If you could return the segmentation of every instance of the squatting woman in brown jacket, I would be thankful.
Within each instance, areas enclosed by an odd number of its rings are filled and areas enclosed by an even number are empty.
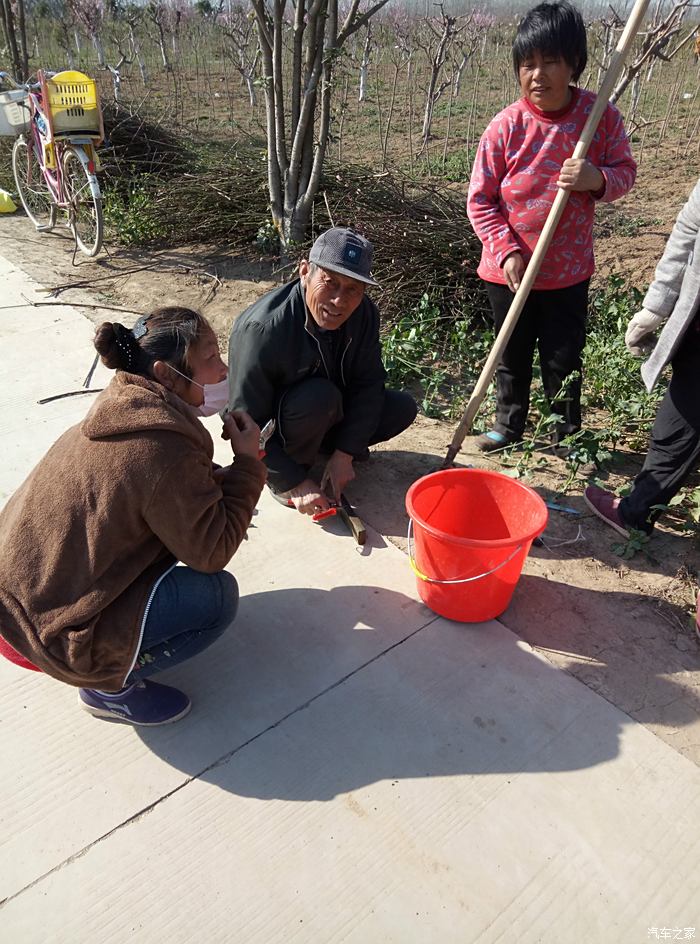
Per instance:
[[[213,441],[197,417],[225,404],[227,382],[215,335],[203,316],[183,308],[162,308],[138,320],[133,329],[105,322],[97,331],[94,344],[106,365],[118,371],[105,391],[99,396],[83,422],[63,433],[0,513],[0,652],[79,688],[82,705],[94,714],[152,725],[177,720],[189,710],[190,702],[184,692],[149,680],[155,673],[191,657],[212,643],[235,618],[239,593],[234,577],[224,570],[244,537],[267,474],[259,456],[259,428],[245,412],[234,413],[226,419],[223,430],[233,449],[233,463],[221,470],[212,463]]]

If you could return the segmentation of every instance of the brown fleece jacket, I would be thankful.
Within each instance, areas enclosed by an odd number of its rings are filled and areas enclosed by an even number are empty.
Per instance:
[[[211,574],[224,568],[242,542],[266,478],[265,465],[254,457],[238,456],[213,479],[213,440],[190,407],[155,381],[119,371],[105,391],[99,396],[84,421],[63,433],[0,513],[0,633],[12,647],[46,673],[68,684],[117,691],[129,673],[139,645],[145,608],[154,582],[178,560],[197,570]]]

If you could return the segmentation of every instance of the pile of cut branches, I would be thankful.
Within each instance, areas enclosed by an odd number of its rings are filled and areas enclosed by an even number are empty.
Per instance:
[[[396,173],[373,174],[368,168],[346,165],[341,168],[328,168],[314,212],[314,236],[330,225],[350,226],[365,235],[375,246],[374,273],[381,287],[372,291],[385,318],[391,323],[417,306],[424,295],[440,303],[448,317],[466,311],[487,311],[488,303],[476,271],[481,249],[468,221],[463,199],[447,187],[414,180]]]
[[[121,182],[125,183],[136,174],[150,175],[154,174],[167,178],[183,172],[192,161],[192,147],[179,132],[172,130],[166,121],[133,109],[128,103],[103,102],[103,114],[106,139],[100,154],[104,167],[105,178],[109,185],[117,185]]]
[[[138,235],[142,233],[144,242],[156,241],[160,245],[184,245],[196,242],[216,244],[238,249],[250,247],[262,222],[268,214],[264,152],[258,142],[243,141],[236,143],[222,144],[195,139],[182,129],[172,133],[166,125],[130,111],[123,106],[112,105],[105,115],[108,148],[102,155],[104,166],[103,184],[106,200],[105,213],[108,224],[113,223],[111,238],[118,242],[125,237],[123,222],[131,204],[139,216],[139,225],[127,228],[131,244],[138,243]]]
[[[111,106],[105,118],[112,153],[106,166],[107,219],[111,189],[122,202],[113,219],[122,221],[131,199],[141,223],[128,232],[163,245],[207,243],[230,249],[250,250],[263,233],[265,249],[273,248],[275,234],[270,222],[264,141],[250,138],[226,144],[196,140],[133,113],[123,106]],[[319,232],[331,225],[351,226],[367,236],[375,245],[374,272],[381,286],[372,293],[390,324],[418,305],[425,294],[440,304],[447,318],[465,311],[485,311],[488,304],[475,272],[481,248],[466,218],[463,199],[447,187],[411,179],[396,173],[375,174],[365,166],[328,166],[315,204],[310,241],[287,254],[287,262],[303,255]],[[120,233],[118,225],[111,236],[119,241]],[[138,188],[138,201],[132,200]]]

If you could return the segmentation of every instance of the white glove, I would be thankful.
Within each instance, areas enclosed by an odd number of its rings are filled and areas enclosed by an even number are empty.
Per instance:
[[[639,357],[647,356],[654,343],[652,335],[666,319],[662,316],[643,308],[630,319],[625,336],[625,345],[632,355]]]

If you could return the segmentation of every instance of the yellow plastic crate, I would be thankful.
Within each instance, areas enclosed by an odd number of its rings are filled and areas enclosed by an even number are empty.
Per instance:
[[[77,71],[67,70],[45,79],[45,95],[43,106],[49,110],[54,134],[79,133],[102,137],[102,119],[96,83],[86,75]]]

